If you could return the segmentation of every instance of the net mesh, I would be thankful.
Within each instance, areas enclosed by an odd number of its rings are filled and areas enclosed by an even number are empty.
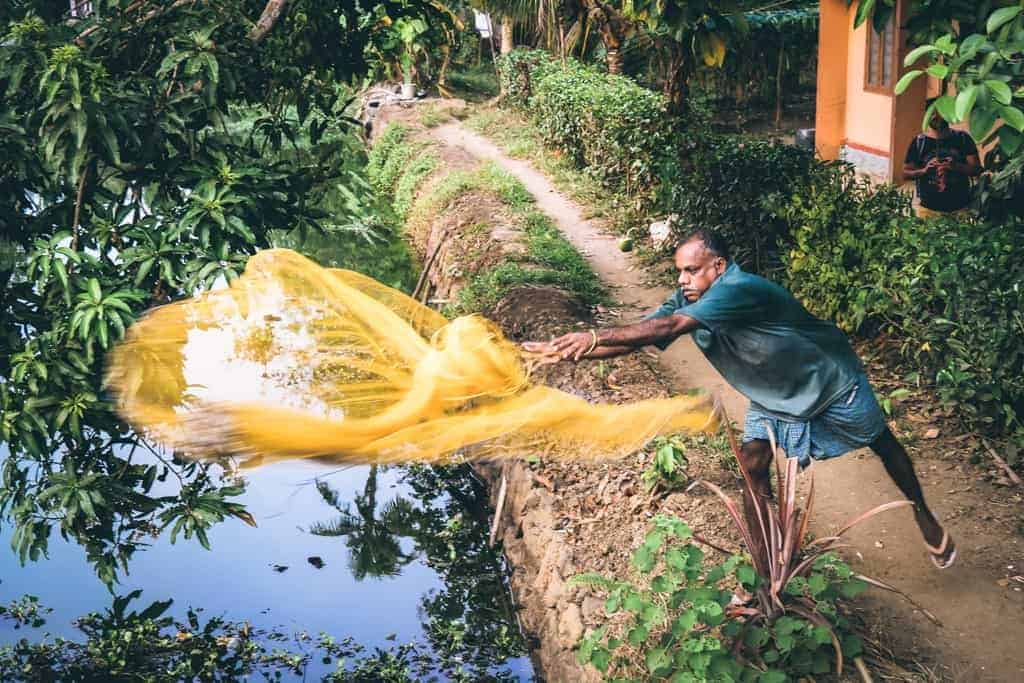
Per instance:
[[[325,457],[348,463],[443,462],[453,457],[519,456],[532,451],[556,458],[579,459],[613,458],[634,451],[658,434],[712,429],[715,421],[707,398],[687,397],[647,400],[625,405],[595,404],[530,380],[531,357],[506,338],[495,324],[476,314],[450,320],[402,293],[355,272],[324,268],[290,250],[266,250],[252,256],[243,275],[226,288],[152,310],[132,326],[110,356],[106,381],[116,398],[118,410],[137,430],[185,455],[197,458],[228,454],[244,457],[249,466],[285,458]]]

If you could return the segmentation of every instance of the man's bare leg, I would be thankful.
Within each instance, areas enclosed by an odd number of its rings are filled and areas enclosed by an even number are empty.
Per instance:
[[[914,505],[915,519],[927,544],[938,549],[942,543],[944,532],[942,527],[926,504],[919,481],[915,473],[911,459],[904,448],[888,428],[871,444],[871,448],[881,459],[887,472],[902,492]],[[955,548],[951,540],[941,557],[943,562],[949,559]]]
[[[761,512],[761,518],[767,525],[767,500],[772,497],[770,468],[773,461],[773,455],[770,442],[766,440],[756,439],[742,444],[739,457],[741,466],[745,469],[751,480],[753,491],[744,488],[743,504],[746,521],[756,547],[750,548],[751,554],[767,561],[767,552],[757,511]]]

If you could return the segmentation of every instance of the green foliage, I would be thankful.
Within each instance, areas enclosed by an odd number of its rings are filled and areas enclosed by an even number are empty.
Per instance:
[[[449,121],[452,117],[450,108],[443,107],[437,103],[423,108],[420,118],[420,123],[427,128],[434,128]]]
[[[418,201],[413,213],[431,216],[446,208],[456,199],[463,194],[475,190],[485,191],[493,194],[512,210],[524,210],[534,203],[533,197],[517,179],[495,163],[483,163],[477,169],[447,173],[432,189],[432,193]]]
[[[448,74],[448,81],[451,87],[462,97],[468,101],[479,101],[493,98],[499,94],[499,87],[495,70],[489,58],[478,64],[464,65],[458,66]]]
[[[367,171],[368,176],[376,191],[382,194],[392,194],[396,189],[396,184],[406,171],[413,160],[427,145],[425,142],[410,140],[408,127],[400,124],[391,124],[383,131],[380,138],[371,149]]]
[[[1017,224],[964,223],[953,220],[922,221],[909,216],[907,198],[892,188],[873,188],[854,179],[851,171],[836,168],[818,175],[805,196],[794,196],[784,212],[792,227],[793,245],[786,259],[786,276],[793,291],[816,313],[836,320],[848,330],[868,334],[882,331],[896,342],[902,357],[934,382],[944,403],[957,406],[959,414],[976,425],[1024,436],[1024,382],[1024,347],[1020,343],[1024,305],[1024,269],[1021,265],[1024,242]]]
[[[510,100],[515,103],[527,98],[528,110],[544,141],[562,152],[575,164],[594,176],[607,186],[643,201],[649,200],[657,183],[657,172],[670,145],[672,130],[665,115],[667,106],[664,98],[624,77],[605,74],[570,60],[565,67],[536,52],[515,52],[503,58],[501,72]]]
[[[717,103],[735,104],[737,116],[743,117],[780,107],[795,95],[814,94],[818,54],[818,6],[814,3],[806,7],[795,7],[788,3],[784,9],[757,10],[744,13],[747,30],[733,32],[728,41],[724,62],[720,67],[701,67],[690,81],[692,89],[687,96],[687,106],[697,87]],[[723,112],[722,119],[733,114]]]
[[[678,238],[695,227],[710,228],[721,233],[733,247],[733,258],[746,269],[762,273],[777,270],[777,250],[788,240],[789,224],[776,210],[777,200],[800,194],[815,163],[813,153],[793,146],[735,136],[683,134],[678,145],[679,162],[665,165],[661,203],[667,213],[678,216],[672,226]]]
[[[166,614],[173,601],[157,601],[137,612],[127,607],[142,594],[137,590],[123,596],[115,596],[108,611],[82,616],[74,622],[84,636],[84,642],[59,637],[31,643],[27,638],[0,647],[0,678],[5,681],[147,681],[158,683],[199,680],[210,681],[280,680],[309,676],[312,664],[328,665],[321,680],[342,683],[406,683],[444,672],[447,679],[464,683],[479,680],[480,670],[463,661],[464,651],[443,652],[415,640],[370,652],[351,638],[339,639],[322,632],[315,638],[303,632],[291,634],[276,630],[269,632],[253,628],[248,622],[232,622],[218,616],[202,621],[201,610],[188,609],[182,621]],[[502,682],[515,680],[508,671],[489,671],[489,679]],[[47,613],[30,595],[16,602]],[[36,628],[43,626],[41,618],[33,618],[29,625]]]
[[[522,109],[526,109],[537,85],[549,74],[559,69],[561,65],[551,53],[545,50],[518,48],[497,58],[498,77],[503,103]]]
[[[441,192],[451,200],[460,193],[476,187],[486,187],[502,198],[505,204],[518,214],[518,221],[526,236],[526,250],[525,254],[476,275],[459,291],[457,300],[448,306],[447,314],[457,315],[490,311],[511,288],[530,285],[558,287],[576,295],[586,304],[595,304],[605,300],[605,294],[600,281],[586,260],[564,237],[545,215],[532,207],[533,198],[517,179],[491,166],[489,171],[467,175],[453,174],[442,182]]]
[[[366,240],[374,202],[358,200],[369,189],[358,173],[364,159],[348,120],[349,81],[366,73],[365,50],[377,27],[402,16],[433,17],[437,9],[427,2],[293,3],[264,34],[252,28],[261,5],[237,0],[220,3],[173,3],[151,13],[140,3],[100,0],[85,19],[70,19],[52,3],[20,2],[0,9],[0,277],[0,435],[11,452],[2,465],[0,511],[13,525],[12,544],[22,561],[42,557],[54,529],[82,545],[101,578],[111,584],[150,531],[167,528],[205,543],[207,528],[228,516],[245,515],[229,498],[238,494],[216,467],[183,462],[151,449],[112,412],[110,398],[101,391],[104,353],[143,311],[239,276],[250,254],[283,240],[302,244],[313,235],[331,234],[336,245]],[[153,483],[169,479],[176,485],[156,496]]]
[[[438,157],[432,151],[424,150],[410,163],[401,175],[395,187],[393,209],[400,219],[406,218],[413,205],[415,194],[423,180],[429,176],[438,166],[439,162]]]
[[[679,437],[657,437],[653,443],[654,453],[650,463],[641,476],[646,489],[651,490],[659,486],[668,492],[684,487],[688,479],[687,469],[688,463],[685,445]]]
[[[531,209],[522,216],[527,240],[527,250],[525,255],[514,261],[506,262],[475,276],[459,291],[457,300],[449,306],[447,313],[454,315],[491,311],[510,289],[523,286],[550,286],[560,288],[579,296],[584,303],[595,304],[605,300],[605,295],[599,279],[586,261],[562,235],[544,214]]]
[[[578,661],[591,664],[605,675],[606,680],[687,681],[788,681],[802,676],[828,674],[837,662],[833,633],[847,657],[860,655],[860,642],[841,613],[841,604],[864,590],[867,584],[854,577],[850,568],[833,555],[824,555],[814,562],[806,576],[792,578],[785,593],[811,599],[818,607],[811,617],[783,610],[769,617],[734,604],[734,598],[758,590],[762,581],[748,562],[736,554],[720,563],[710,562],[693,540],[692,530],[679,519],[658,515],[644,541],[633,553],[632,563],[638,574],[638,582],[619,581],[592,574],[575,576],[572,583],[594,587],[607,595],[605,606],[608,615],[627,614],[628,622],[619,630],[605,625],[584,635],[577,652]]]
[[[18,629],[24,626],[30,626],[35,629],[45,625],[44,615],[54,611],[41,605],[37,596],[31,595],[25,595],[20,598],[12,601],[7,606],[0,606],[0,618],[14,622],[14,629]]]
[[[410,130],[408,126],[400,123],[391,123],[380,134],[369,151],[366,172],[369,179],[380,191],[389,191],[390,187],[379,183],[385,166],[398,149],[404,146]]]
[[[1019,64],[1024,51],[1024,18],[1020,4],[1014,0],[999,0],[977,3],[964,3],[951,0],[920,0],[914,4],[909,27],[913,35],[904,66],[913,67],[896,84],[896,94],[904,92],[912,82],[928,74],[952,86],[926,112],[923,128],[934,112],[950,123],[963,123],[980,148],[989,148],[985,167],[994,172],[982,179],[980,197],[983,211],[987,218],[997,220],[1024,215],[1024,106],[1022,102],[1024,81]],[[862,2],[858,10],[858,23],[871,17],[877,27],[892,13],[892,0],[879,3]]]
[[[847,332],[875,333],[889,315],[894,293],[882,284],[893,265],[890,258],[903,233],[919,222],[911,217],[910,196],[891,186],[875,186],[867,180],[857,178],[852,168],[843,165],[821,166],[809,180],[781,206],[774,207],[789,225],[790,251],[784,256],[787,281],[793,292],[815,314],[835,322]]]

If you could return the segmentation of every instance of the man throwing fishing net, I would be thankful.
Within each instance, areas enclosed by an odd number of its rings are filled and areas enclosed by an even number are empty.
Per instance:
[[[729,257],[728,245],[720,236],[699,229],[682,242],[675,253],[679,287],[668,300],[639,323],[614,328],[566,334],[551,341],[526,343],[527,351],[551,354],[562,360],[601,359],[629,353],[649,344],[665,350],[674,340],[687,332],[721,376],[751,401],[746,417],[740,457],[753,482],[753,497],[745,491],[744,502],[748,521],[756,527],[756,512],[771,495],[770,468],[773,458],[769,433],[790,458],[798,458],[802,466],[867,446],[877,454],[900,491],[914,504],[915,517],[934,565],[942,570],[953,565],[957,552],[953,541],[928,508],[908,454],[888,428],[861,363],[843,332],[833,324],[813,317],[787,290],[763,278],[744,272]]]

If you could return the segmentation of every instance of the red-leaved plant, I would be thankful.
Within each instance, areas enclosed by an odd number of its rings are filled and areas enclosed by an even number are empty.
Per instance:
[[[810,596],[785,591],[793,578],[807,578],[814,570],[816,562],[824,555],[845,546],[841,541],[844,534],[855,526],[880,513],[900,507],[913,506],[911,501],[896,501],[880,505],[856,517],[833,535],[812,540],[807,535],[814,499],[814,483],[812,474],[805,507],[797,501],[797,486],[798,460],[787,457],[785,467],[779,465],[780,452],[771,436],[776,468],[777,490],[775,498],[755,507],[756,526],[752,527],[737,503],[718,486],[708,481],[699,480],[689,487],[702,486],[710,490],[722,500],[752,559],[753,566],[759,578],[750,594],[740,587],[727,611],[728,616],[744,620],[746,629],[758,625],[770,625],[784,614],[790,613],[829,630],[836,654],[836,673],[842,673],[843,659],[839,641],[829,620],[817,610],[815,601]],[[726,426],[730,445],[736,457],[747,488],[754,498],[756,489],[740,455],[739,446],[731,428]],[[855,573],[857,579],[900,595],[934,621],[934,617],[899,590],[881,581]],[[737,649],[743,645],[741,637],[736,639]],[[704,540],[695,535],[694,540]]]

